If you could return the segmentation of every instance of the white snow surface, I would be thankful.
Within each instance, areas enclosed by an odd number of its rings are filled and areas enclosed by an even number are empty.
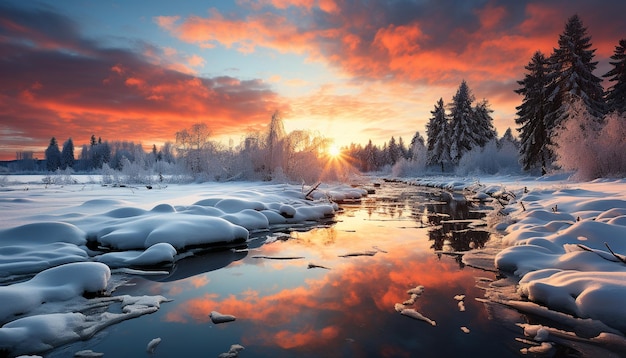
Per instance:
[[[245,244],[251,232],[268,230],[282,225],[306,223],[333,216],[339,207],[333,200],[358,199],[366,194],[365,190],[343,185],[322,185],[312,193],[313,200],[306,200],[304,193],[310,188],[295,185],[251,182],[193,184],[145,187],[113,187],[92,183],[93,179],[76,176],[78,185],[43,185],[42,176],[9,176],[0,187],[0,317],[0,349],[15,355],[40,353],[77,340],[86,339],[105,327],[128,319],[155,312],[166,298],[161,296],[112,296],[87,299],[83,295],[111,294],[124,280],[123,276],[113,279],[110,268],[129,274],[143,267],[167,266],[188,254],[189,249],[216,245],[229,247]],[[147,347],[153,352],[158,342],[154,341]],[[113,302],[118,312],[107,310]]]

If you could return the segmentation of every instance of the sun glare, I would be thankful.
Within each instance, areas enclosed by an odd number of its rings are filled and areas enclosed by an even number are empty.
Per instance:
[[[328,154],[332,157],[337,157],[341,155],[341,150],[338,146],[334,145],[331,145],[328,149]]]

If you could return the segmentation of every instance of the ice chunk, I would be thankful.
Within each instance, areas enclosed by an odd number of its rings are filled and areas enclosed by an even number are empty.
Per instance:
[[[227,323],[228,322],[235,321],[236,317],[232,315],[230,315],[222,314],[216,311],[212,311],[210,314],[211,321],[215,324]]]
[[[433,326],[436,326],[436,322],[418,312],[414,309],[410,308],[404,308],[400,313],[400,314],[419,320],[421,320],[430,324]]]
[[[161,338],[153,338],[147,345],[146,350],[149,354],[153,354],[155,351],[157,347],[161,342]]]
[[[242,345],[238,344],[232,344],[228,352],[222,353],[217,357],[222,358],[233,358],[238,357],[239,352],[245,349]]]

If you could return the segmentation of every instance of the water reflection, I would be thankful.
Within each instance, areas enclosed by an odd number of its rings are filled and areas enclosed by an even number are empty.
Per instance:
[[[396,245],[385,245],[385,252],[371,257],[358,257],[324,262],[333,269],[320,277],[307,279],[296,287],[283,288],[279,285],[271,293],[252,288],[237,294],[221,295],[210,293],[181,302],[165,316],[167,321],[205,323],[209,321],[208,314],[214,310],[236,316],[243,331],[241,343],[245,346],[269,349],[280,348],[287,351],[271,352],[280,355],[317,356],[321,354],[329,356],[341,356],[347,351],[360,356],[386,356],[391,353],[395,356],[412,356],[416,347],[406,346],[407,332],[419,333],[419,340],[427,351],[438,350],[437,344],[443,343],[439,337],[441,329],[455,337],[462,337],[461,326],[479,326],[484,319],[483,308],[473,300],[467,302],[467,312],[459,312],[454,296],[461,294],[473,297],[478,294],[474,286],[475,271],[459,270],[453,260],[440,260],[430,253],[411,249],[408,240]],[[419,284],[426,287],[426,293],[416,301],[415,309],[435,320],[445,323],[451,316],[458,323],[435,328],[424,323],[410,320],[394,312],[394,305],[407,299],[407,290]],[[304,243],[310,248],[316,246],[308,244],[318,238],[307,238]],[[293,266],[288,269],[306,271],[304,267]]]

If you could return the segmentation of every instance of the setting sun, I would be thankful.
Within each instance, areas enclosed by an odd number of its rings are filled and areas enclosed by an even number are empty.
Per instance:
[[[337,157],[341,155],[341,150],[338,146],[334,145],[331,145],[328,149],[328,155],[332,157]]]

